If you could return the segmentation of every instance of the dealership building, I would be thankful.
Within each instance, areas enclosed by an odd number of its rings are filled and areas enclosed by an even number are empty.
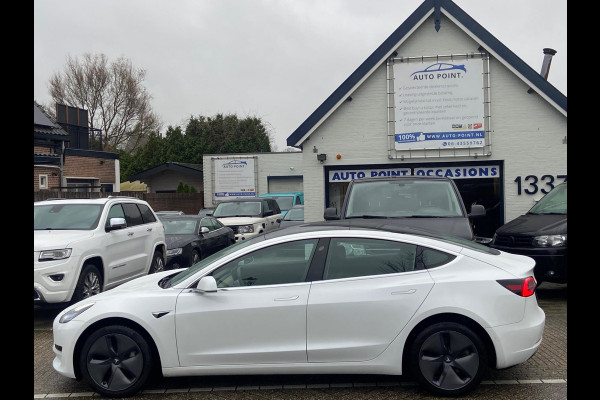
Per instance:
[[[210,206],[227,197],[241,197],[279,191],[303,191],[305,195],[305,221],[322,221],[325,207],[341,207],[349,181],[358,178],[377,176],[442,176],[454,179],[469,211],[472,203],[486,206],[487,216],[476,222],[475,231],[478,236],[490,237],[496,228],[524,213],[544,194],[567,178],[567,97],[547,81],[554,49],[540,49],[541,70],[535,71],[451,0],[425,0],[287,139],[287,145],[299,148],[300,152],[212,155],[204,155],[204,182],[205,204]]]

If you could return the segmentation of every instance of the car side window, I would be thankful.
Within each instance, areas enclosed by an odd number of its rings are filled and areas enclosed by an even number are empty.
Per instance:
[[[319,239],[311,239],[288,242],[275,245],[255,251],[228,263],[215,270],[212,274],[216,281],[219,288],[286,284],[304,282]]]
[[[276,200],[272,200],[268,201],[269,207],[269,209],[273,210],[274,215],[275,214],[277,214],[281,213],[279,205]]]
[[[262,201],[263,205],[263,216],[267,211],[271,210],[271,205],[269,201],[265,200]]]
[[[221,222],[216,219],[212,219],[212,222],[215,227],[215,229],[219,229],[224,227],[224,226]]]
[[[142,217],[144,223],[149,223],[156,222],[156,219],[153,214],[149,207],[143,204],[139,204],[137,205],[141,213]]]
[[[110,219],[113,218],[125,218],[125,215],[122,207],[121,204],[115,204],[110,208],[105,225],[106,228],[110,227]]]
[[[209,231],[211,231],[215,229],[213,225],[212,220],[209,218],[203,218],[200,225],[201,227],[205,227],[209,229]]]
[[[437,267],[448,263],[456,258],[456,256],[446,253],[441,251],[419,246],[417,250],[416,257],[416,265],[418,269],[427,269]]]
[[[397,273],[415,271],[416,245],[392,241],[377,239],[351,238],[331,238],[323,276],[323,280]]]
[[[129,227],[137,225],[143,224],[143,219],[139,209],[136,204],[132,203],[123,203],[122,205],[125,213],[125,217],[127,222],[127,226]]]

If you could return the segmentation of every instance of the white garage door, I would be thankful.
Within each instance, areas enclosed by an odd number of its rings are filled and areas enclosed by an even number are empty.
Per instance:
[[[303,192],[303,181],[301,176],[298,177],[290,177],[280,178],[268,177],[268,192],[271,193],[294,192]]]

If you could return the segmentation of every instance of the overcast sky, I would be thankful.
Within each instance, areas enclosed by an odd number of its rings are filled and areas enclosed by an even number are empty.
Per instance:
[[[260,117],[269,128],[277,151],[287,148],[286,139],[423,1],[419,0],[56,0],[34,0],[34,100],[45,105],[51,104],[47,83],[52,75],[63,70],[67,56],[78,57],[85,53],[104,53],[111,62],[122,56],[130,60],[134,67],[146,70],[145,86],[153,98],[152,106],[163,122],[163,133],[169,125],[185,127],[190,116],[213,116],[218,113]],[[453,0],[456,4],[534,69],[540,73],[543,59],[543,48],[549,47],[558,51],[552,60],[548,81],[567,96],[567,0]]]

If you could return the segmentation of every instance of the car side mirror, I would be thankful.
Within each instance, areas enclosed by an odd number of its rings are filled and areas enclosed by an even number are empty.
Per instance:
[[[484,206],[476,204],[477,205],[472,205],[471,209],[471,213],[468,216],[469,218],[482,217],[486,215],[486,211]]]
[[[335,207],[327,207],[324,213],[324,219],[327,220],[339,220],[340,218],[337,214],[337,208]]]
[[[200,233],[203,234],[210,232],[208,231],[210,230],[206,227],[201,227],[200,229]]]
[[[215,278],[212,276],[205,276],[198,282],[197,287],[197,291],[205,293],[217,292],[217,286]]]
[[[107,233],[109,231],[126,228],[127,224],[125,218],[117,217],[113,218],[110,218],[109,223],[109,227],[106,228]]]
[[[276,221],[279,223],[281,223],[282,219],[278,218]]]

